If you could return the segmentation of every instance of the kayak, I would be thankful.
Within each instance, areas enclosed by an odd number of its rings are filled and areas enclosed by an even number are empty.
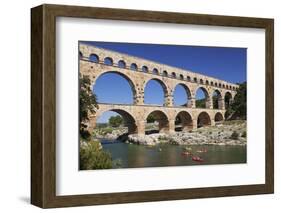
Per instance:
[[[193,161],[202,162],[204,161],[201,157],[197,156],[196,156],[192,157],[192,159]]]

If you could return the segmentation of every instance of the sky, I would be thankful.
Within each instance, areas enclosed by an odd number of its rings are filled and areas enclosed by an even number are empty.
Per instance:
[[[214,47],[171,45],[145,44],[127,43],[95,42],[83,42],[83,43],[135,56],[161,63],[180,68],[189,70],[194,72],[213,77],[233,83],[241,83],[246,81],[246,71],[247,49],[243,48],[218,47]],[[132,94],[130,86],[126,79],[114,73],[99,76],[93,89],[98,98],[98,102],[105,103],[119,103],[132,104],[133,102]],[[159,83],[155,81],[150,81],[145,88],[145,104],[152,104],[163,105],[164,93]],[[174,97],[175,105],[185,104],[187,99],[185,91],[182,87],[178,86],[175,91]],[[109,117],[117,114],[112,112],[106,112],[98,120],[99,123],[107,122]],[[196,98],[203,98],[204,96],[202,91],[198,91]]]

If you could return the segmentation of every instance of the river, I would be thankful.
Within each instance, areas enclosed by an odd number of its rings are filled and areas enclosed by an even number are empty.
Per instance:
[[[187,146],[192,149],[191,153],[195,156],[200,156],[204,161],[202,162],[193,161],[191,156],[182,155],[184,146],[164,144],[160,144],[153,147],[143,146],[144,145],[129,144],[117,141],[114,141],[106,139],[101,139],[103,149],[108,151],[112,154],[112,159],[117,161],[121,160],[121,168],[129,168],[152,167],[173,166],[196,165],[224,164],[246,163],[246,146],[236,146],[214,145],[197,145]],[[198,153],[197,150],[207,149],[207,152],[203,153]]]

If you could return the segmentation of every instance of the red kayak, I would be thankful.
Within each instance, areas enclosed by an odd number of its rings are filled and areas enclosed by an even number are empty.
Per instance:
[[[197,156],[196,156],[192,157],[192,159],[193,161],[202,162],[204,161],[201,157]]]

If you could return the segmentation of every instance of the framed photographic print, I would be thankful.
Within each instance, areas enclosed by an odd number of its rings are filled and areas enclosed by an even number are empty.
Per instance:
[[[274,98],[274,52],[273,19],[192,14],[56,5],[42,5],[31,9],[31,72],[32,92],[31,191],[31,203],[42,208],[184,199],[273,193],[274,189]]]

